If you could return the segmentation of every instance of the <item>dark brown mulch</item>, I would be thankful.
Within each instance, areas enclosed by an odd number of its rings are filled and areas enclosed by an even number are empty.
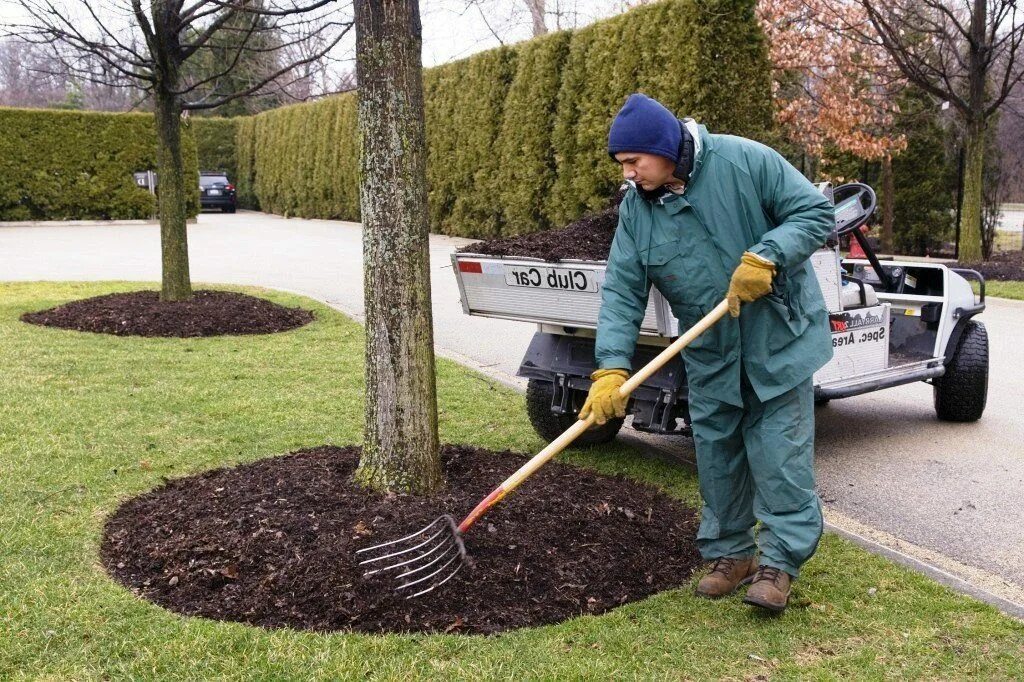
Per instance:
[[[511,237],[499,238],[475,243],[459,249],[460,252],[502,256],[513,256],[538,258],[548,261],[558,261],[566,259],[591,260],[607,260],[618,221],[618,205],[625,193],[620,191],[611,201],[609,207],[601,211],[589,214],[562,228]]]
[[[288,627],[320,631],[493,633],[514,628],[553,623],[584,614],[595,614],[686,583],[700,560],[694,545],[697,522],[693,510],[646,485],[553,462],[548,464],[467,532],[466,544],[473,563],[440,588],[413,601],[397,597],[377,578],[364,579],[352,556],[355,549],[408,534],[446,510],[459,518],[524,461],[520,456],[461,446],[443,447],[448,488],[435,499],[370,493],[351,482],[360,452],[358,447],[322,446],[171,482],[122,505],[107,522],[101,548],[102,563],[114,577],[138,595],[179,613],[270,627]]]
[[[314,319],[313,312],[299,308],[289,308],[264,299],[234,292],[198,290],[190,301],[160,302],[158,292],[146,291],[112,294],[75,301],[43,311],[22,314],[21,318],[24,322],[67,329],[124,336],[167,337],[200,337],[276,333],[301,327]]]
[[[1007,281],[1011,280],[1024,281],[1024,251],[1010,251],[995,253],[990,260],[980,263],[957,263],[958,267],[970,268],[978,271],[988,280],[998,280]]]

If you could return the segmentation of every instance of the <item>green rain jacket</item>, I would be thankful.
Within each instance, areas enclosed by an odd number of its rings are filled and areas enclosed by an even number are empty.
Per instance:
[[[777,152],[757,142],[733,136],[710,134],[700,125],[701,148],[685,192],[650,202],[631,188],[620,204],[619,221],[609,256],[602,293],[595,351],[598,367],[633,369],[631,361],[652,282],[659,289],[680,321],[681,333],[693,325],[725,298],[730,279],[745,250],[772,260],[777,265],[772,294],[742,307],[740,318],[725,317],[690,345],[683,353],[690,393],[742,407],[740,372],[741,363],[758,398],[765,402],[797,386],[832,358],[832,348],[825,304],[808,257],[823,244],[834,226],[834,211],[827,199]]]

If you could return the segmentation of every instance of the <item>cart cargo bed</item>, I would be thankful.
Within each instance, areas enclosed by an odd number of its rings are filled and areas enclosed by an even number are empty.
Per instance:
[[[601,300],[600,288],[604,281],[606,261],[563,261],[553,263],[537,259],[504,257],[467,253],[453,253],[452,259],[465,314],[596,330]],[[640,331],[642,336],[676,336],[678,327],[667,302],[653,287]]]

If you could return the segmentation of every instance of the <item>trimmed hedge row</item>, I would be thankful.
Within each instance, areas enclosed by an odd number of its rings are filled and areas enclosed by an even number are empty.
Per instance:
[[[430,222],[432,231],[479,238],[532,232],[563,224],[605,204],[620,182],[620,171],[605,153],[608,124],[629,93],[642,90],[681,114],[693,116],[715,131],[768,140],[771,133],[770,69],[764,39],[754,15],[754,0],[665,0],[577,30],[553,33],[516,46],[496,49],[424,72]],[[356,95],[349,93],[325,100],[266,112],[239,122],[237,144],[239,198],[276,214],[359,220]]]
[[[359,220],[358,145],[356,118],[356,100],[353,92],[315,102],[292,106],[241,119],[239,123],[236,149],[238,198],[244,205],[284,215]]]
[[[0,108],[0,220],[140,219],[155,214],[155,200],[149,191],[136,185],[132,173],[156,168],[156,139],[153,115]],[[194,139],[186,124],[184,132],[186,172],[199,173]],[[199,211],[197,181],[194,196],[190,197],[189,214],[194,216]]]
[[[225,171],[230,181],[235,182],[237,177],[236,140],[240,118],[193,117],[190,122],[195,138],[200,171]]]

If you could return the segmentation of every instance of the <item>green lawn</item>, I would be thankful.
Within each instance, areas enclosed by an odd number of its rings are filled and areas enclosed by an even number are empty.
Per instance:
[[[32,284],[0,284],[0,653],[0,679],[254,679],[561,678],[782,679],[791,678],[1024,679],[1024,624],[830,535],[795,588],[794,605],[781,618],[762,617],[735,598],[709,603],[680,588],[596,617],[494,637],[325,635],[285,630],[273,631],[176,615],[140,600],[106,577],[96,558],[103,519],[123,500],[175,477],[324,443],[347,444],[361,440],[363,328],[325,307],[292,295],[264,292],[272,301],[315,308],[318,320],[306,328],[278,335],[189,340],[121,338],[40,328],[17,321],[20,313],[91,295],[139,288],[128,284]],[[442,440],[532,452],[543,446],[528,424],[520,395],[451,362],[438,360]],[[694,475],[677,467],[642,458],[635,450],[618,445],[572,458],[579,463],[649,481],[692,503],[697,497]]]
[[[997,230],[995,237],[994,250],[997,252],[1001,251],[1016,250],[1020,250],[1024,245],[1021,231],[1009,231]]]
[[[986,280],[986,296],[1000,297],[1009,299],[1024,300],[1024,281],[1010,281]],[[978,286],[975,286],[976,291]]]

